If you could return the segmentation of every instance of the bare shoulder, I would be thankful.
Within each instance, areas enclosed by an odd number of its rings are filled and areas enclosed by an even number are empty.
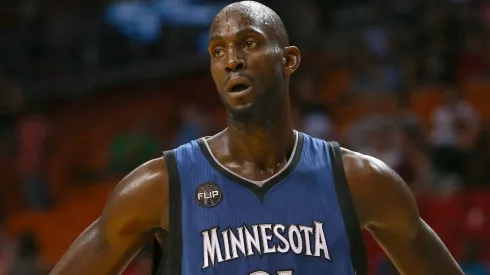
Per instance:
[[[169,200],[167,167],[165,159],[163,157],[151,160],[139,166],[122,179],[111,194],[100,218],[102,222],[106,221],[107,226],[113,226],[125,231],[142,231],[160,227],[168,228],[168,202]]]
[[[361,225],[369,227],[378,223],[394,222],[394,220],[402,220],[409,221],[418,219],[418,213],[415,201],[409,188],[400,176],[390,167],[382,161],[371,156],[366,155],[346,149],[341,148],[342,157],[347,180],[350,188],[359,217]]]
[[[363,185],[369,185],[373,184],[382,183],[378,180],[387,179],[391,179],[396,180],[390,184],[396,184],[396,182],[402,181],[400,177],[396,174],[392,168],[387,165],[382,161],[376,158],[343,148],[341,148],[341,152],[345,171],[348,178],[353,180],[348,184],[352,184],[357,185],[361,183],[357,179],[363,179]],[[355,188],[356,186],[350,186]]]
[[[160,157],[149,161],[141,165],[132,171],[121,180],[114,190],[116,195],[127,195],[138,194],[139,192],[148,193],[156,191],[162,192],[168,184],[168,178],[166,160],[162,157]]]

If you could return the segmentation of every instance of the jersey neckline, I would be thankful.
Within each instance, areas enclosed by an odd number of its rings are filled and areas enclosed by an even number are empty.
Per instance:
[[[226,178],[235,183],[237,183],[249,189],[262,200],[270,189],[282,181],[293,172],[298,164],[301,157],[303,147],[304,139],[303,133],[294,130],[296,138],[292,153],[287,163],[282,169],[272,176],[264,180],[258,181],[248,179],[236,173],[222,165],[215,157],[211,151],[205,137],[198,139],[197,142],[199,145],[202,152],[212,167]]]

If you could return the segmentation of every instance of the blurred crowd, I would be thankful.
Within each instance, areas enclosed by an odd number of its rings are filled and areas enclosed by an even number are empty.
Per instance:
[[[488,188],[490,184],[490,151],[488,123],[462,95],[461,87],[468,81],[490,81],[490,0],[401,0],[287,1],[261,1],[275,9],[284,20],[292,42],[302,50],[303,60],[300,71],[293,78],[291,90],[295,124],[298,129],[319,138],[339,141],[344,147],[380,158],[401,175],[416,195],[434,194],[446,196],[464,188]],[[130,68],[150,61],[169,62],[185,60],[192,71],[202,52],[202,41],[196,38],[204,29],[170,24],[161,26],[160,35],[150,42],[134,39],[106,20],[108,3],[104,1],[70,1],[25,0],[0,3],[0,128],[0,159],[6,163],[15,163],[15,181],[19,184],[25,206],[32,211],[45,211],[57,206],[50,193],[50,183],[46,175],[45,159],[57,145],[59,135],[48,110],[58,98],[79,98],[81,104],[90,91],[79,87],[73,79],[91,79],[92,74],[102,75],[112,68]],[[109,160],[105,170],[96,175],[79,172],[77,177],[94,178],[105,176],[120,177],[161,151],[216,132],[222,124],[197,103],[183,108],[173,140],[166,140],[150,131],[157,123],[144,117],[126,131],[114,136],[107,149]],[[34,234],[28,230],[14,239],[3,231],[0,224],[0,274],[42,274],[50,269],[39,257],[39,245]],[[444,99],[432,112],[429,125],[424,125],[410,107],[408,94],[418,86],[437,86],[444,94]],[[465,256],[459,259],[467,274],[490,274],[487,264],[479,260],[478,244],[462,239],[465,244]],[[332,70],[346,71],[350,77],[340,96],[331,102],[323,100],[330,80],[325,73]],[[369,111],[345,127],[340,127],[338,121],[343,116],[333,111],[339,106],[348,105],[361,98]],[[151,269],[151,253],[144,249],[123,274],[149,274]],[[382,262],[377,270],[378,275],[397,274],[389,264]],[[224,6],[225,1],[182,1],[187,4]],[[395,112],[385,112],[382,102],[386,98],[394,99]],[[5,218],[14,214],[1,210]],[[125,83],[125,78],[110,84]]]

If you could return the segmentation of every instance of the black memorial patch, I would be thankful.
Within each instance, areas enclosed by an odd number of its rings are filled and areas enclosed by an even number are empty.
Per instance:
[[[207,182],[198,186],[196,190],[195,197],[198,204],[203,207],[213,207],[219,204],[222,199],[223,195],[223,193],[221,189],[217,184],[211,182]]]

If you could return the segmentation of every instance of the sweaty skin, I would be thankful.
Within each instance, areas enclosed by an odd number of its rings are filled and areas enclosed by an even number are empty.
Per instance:
[[[295,46],[290,46],[284,26],[277,15],[267,7],[255,2],[247,1],[232,4],[224,8],[216,17],[211,27],[209,49],[211,60],[211,71],[219,95],[228,112],[228,128],[207,140],[210,148],[218,162],[245,178],[252,180],[267,179],[279,171],[286,163],[294,145],[294,135],[291,120],[289,97],[289,77],[298,67],[301,59],[299,50]],[[162,241],[159,231],[169,229],[169,197],[167,168],[164,158],[158,158],[144,164],[134,170],[120,182],[112,193],[100,217],[81,234],[68,250],[50,274],[55,275],[96,275],[119,274],[143,246],[155,236]],[[464,274],[439,238],[419,216],[415,200],[404,182],[392,169],[377,159],[342,148],[342,154],[347,180],[350,187],[361,227],[370,231],[402,274],[417,275],[451,275]],[[249,91],[238,95],[229,92],[230,83],[245,79]]]

